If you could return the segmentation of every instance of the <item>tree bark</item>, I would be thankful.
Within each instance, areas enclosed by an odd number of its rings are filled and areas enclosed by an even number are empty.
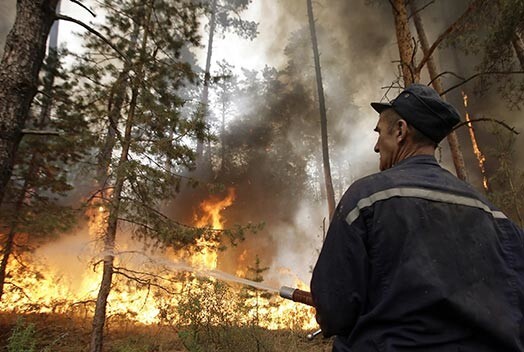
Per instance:
[[[417,83],[419,80],[419,76],[420,72],[415,72],[414,51],[411,32],[409,26],[409,21],[406,7],[405,0],[391,0],[393,11],[396,32],[397,42],[399,50],[400,63],[403,81],[404,81],[404,87],[407,87],[413,83]]]
[[[15,155],[22,137],[22,133],[32,101],[37,91],[38,75],[45,55],[46,43],[50,29],[55,19],[55,13],[58,0],[18,0],[16,17],[15,22],[6,40],[4,53],[0,67],[0,203],[5,195],[5,188],[11,176]]]
[[[126,122],[124,135],[122,141],[122,149],[116,172],[116,177],[106,232],[104,239],[104,249],[103,270],[101,283],[97,298],[94,317],[93,318],[90,352],[102,352],[103,344],[103,333],[106,317],[107,300],[111,289],[112,279],[114,271],[114,252],[123,185],[126,179],[126,173],[125,168],[127,161],[132,138],[131,134],[134,122],[134,118],[137,105],[140,83],[143,76],[143,63],[144,63],[151,21],[152,3],[148,3],[147,13],[139,60],[140,63],[132,83],[132,89],[128,115]]]
[[[455,168],[457,177],[464,181],[468,181],[467,173],[463,156],[457,136],[454,131],[447,136],[447,139]],[[420,15],[416,8],[416,0],[410,0],[411,11],[413,15],[415,25],[420,43],[425,57],[429,52],[429,46],[427,38]],[[426,63],[430,78],[432,81],[433,88],[440,94],[442,94],[443,90],[441,83],[440,78],[436,78],[438,75],[436,64],[432,55],[429,55]]]
[[[333,186],[331,174],[327,126],[327,118],[324,95],[318,46],[312,4],[312,0],[306,0],[311,37],[315,67],[317,88],[319,103],[321,134],[324,176],[327,200],[329,217],[331,219],[335,209],[335,202]]]
[[[2,258],[0,264],[0,302],[4,292],[5,281],[7,270],[7,265],[14,246],[14,239],[16,234],[15,230],[17,230],[12,226],[7,236],[6,241],[4,247],[2,251]]]

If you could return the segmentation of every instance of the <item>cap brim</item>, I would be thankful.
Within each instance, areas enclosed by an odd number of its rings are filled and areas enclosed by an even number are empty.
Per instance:
[[[372,109],[376,110],[379,114],[386,110],[393,107],[392,106],[390,103],[385,103],[373,102],[369,104],[374,108]]]

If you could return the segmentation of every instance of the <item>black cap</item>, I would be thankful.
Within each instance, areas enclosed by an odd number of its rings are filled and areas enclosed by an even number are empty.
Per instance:
[[[440,95],[433,88],[420,84],[412,84],[402,92],[393,100],[389,103],[384,103],[372,102],[371,105],[379,114],[387,109],[392,108],[407,122],[436,143],[438,143],[451,132],[452,128],[460,121],[460,116],[456,109],[450,104],[441,99]]]

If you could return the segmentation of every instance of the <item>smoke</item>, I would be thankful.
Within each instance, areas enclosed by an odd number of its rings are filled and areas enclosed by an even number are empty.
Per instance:
[[[223,173],[217,180],[237,189],[237,201],[224,213],[229,223],[264,222],[264,231],[254,236],[250,236],[237,247],[228,249],[221,257],[221,266],[229,271],[252,266],[257,255],[270,270],[263,276],[272,283],[294,285],[295,275],[304,282],[309,283],[310,269],[314,264],[322,242],[323,232],[327,230],[327,205],[319,197],[323,187],[315,177],[319,170],[311,170],[320,160],[320,133],[316,87],[311,45],[305,2],[296,0],[265,4],[261,2],[253,5],[260,14],[258,19],[260,33],[251,46],[260,57],[275,67],[276,73],[270,70],[261,74],[257,95],[246,92],[234,98],[239,116],[227,125],[227,143],[230,148],[247,146],[248,161],[245,172],[240,175]],[[396,65],[391,63],[399,54],[395,45],[392,15],[389,6],[369,6],[362,2],[333,1],[322,5],[315,1],[315,12],[325,94],[328,111],[332,171],[338,199],[353,180],[378,170],[378,159],[372,150],[376,137],[373,131],[377,117],[368,102],[382,99],[381,87],[389,85],[395,78]],[[194,204],[207,193],[186,192],[177,200],[183,204]],[[288,87],[281,90],[264,86],[264,78],[270,77]],[[304,141],[304,136],[317,136],[317,147],[313,151]],[[283,126],[274,135],[267,131],[268,126]],[[173,213],[180,215],[190,207],[174,209]],[[268,89],[273,89],[277,98],[263,94]],[[295,171],[301,176],[291,180],[286,178]],[[222,51],[217,43],[216,54]]]
[[[380,88],[389,85],[395,77],[395,65],[391,63],[398,55],[394,40],[392,15],[389,6],[369,6],[361,2],[331,1],[322,5],[315,2],[315,14],[328,116],[331,151],[331,163],[338,196],[356,179],[377,170],[378,158],[372,151],[376,136],[373,132],[377,117],[369,105],[370,101],[381,100],[383,93]],[[265,276],[266,280],[280,284],[296,285],[296,277],[307,284],[321,244],[323,233],[327,228],[327,207],[324,201],[312,196],[312,187],[321,190],[319,184],[304,188],[299,179],[292,185],[282,184],[281,169],[286,167],[273,158],[266,159],[263,152],[252,171],[246,172],[245,177],[236,181],[237,202],[228,213],[228,219],[240,223],[255,219],[264,221],[266,225],[264,231],[225,253],[222,262],[225,266],[252,265],[255,254],[259,256],[263,264],[271,268]],[[292,148],[279,151],[294,161],[311,153],[320,154],[320,143],[315,151],[304,149],[303,135],[318,136],[320,132],[312,52],[305,1],[281,1],[262,8],[264,15],[260,17],[260,29],[271,28],[270,39],[264,31],[257,39],[261,54],[272,59],[277,70],[285,73],[286,77],[280,80],[297,94],[282,92],[283,100],[265,101],[262,94],[258,100],[248,100],[249,110],[240,111],[240,115],[271,117],[280,112],[294,120],[285,132],[288,145],[281,141],[278,146]],[[242,122],[234,121],[228,126],[230,140],[241,140]],[[243,263],[230,263],[231,258],[237,258],[247,250],[248,255],[243,256]],[[269,120],[263,120],[251,128],[256,131],[257,126],[270,124]],[[308,179],[313,176],[304,165],[302,171]],[[262,142],[258,147],[262,150],[268,146]],[[266,104],[273,104],[268,113]],[[254,133],[251,143],[258,139]],[[313,164],[320,160],[312,157]],[[307,107],[300,111],[296,106]]]
[[[16,0],[3,0],[0,4],[0,57],[3,55],[6,37],[10,30],[14,22],[16,9]]]
[[[373,131],[378,116],[368,105],[371,101],[390,100],[399,93],[394,88],[386,96],[387,88],[398,78],[398,53],[391,5],[386,2],[358,1],[336,1],[314,2],[314,6],[328,116],[332,170],[338,197],[354,180],[378,170],[378,157],[372,152],[376,136]],[[237,180],[239,209],[230,213],[231,219],[238,222],[258,216],[266,221],[266,231],[255,239],[248,238],[234,257],[247,247],[251,253],[257,252],[264,263],[272,268],[267,278],[279,277],[283,267],[289,268],[305,282],[309,282],[309,271],[316,259],[316,252],[321,246],[322,221],[326,218],[326,205],[303,193],[291,195],[281,190],[275,181],[265,188],[248,172],[245,180]],[[315,79],[305,0],[278,1],[260,8],[260,35],[256,40],[259,55],[274,63],[277,70],[284,70],[289,76],[286,81],[299,81],[306,89],[303,97],[295,96],[295,104],[307,105],[310,98],[316,100]],[[433,3],[421,13],[430,44],[452,23],[462,14],[468,5],[467,1],[446,1]],[[470,96],[469,113],[474,117],[491,117],[508,121],[517,128],[524,125],[519,115],[510,112],[500,97],[491,91],[482,97],[474,94],[475,82],[463,87]],[[474,71],[479,59],[474,55],[466,57],[453,47],[443,44],[434,56],[441,71],[450,71],[461,77],[469,77]],[[478,189],[482,189],[480,176],[466,128],[457,131],[472,182]],[[292,124],[288,133],[289,145],[297,155],[303,155],[301,134],[292,132],[298,124]],[[446,169],[454,171],[448,145],[444,140],[437,155]],[[447,99],[464,115],[460,88],[447,94]],[[257,173],[271,178],[271,168],[277,168],[270,160],[260,159]],[[490,145],[489,128],[478,125],[480,147]],[[459,82],[454,75],[445,75],[442,80],[445,89]],[[259,101],[246,100],[250,109],[255,109],[259,115],[265,116]],[[237,138],[240,124],[230,123],[230,138]],[[421,83],[427,83],[431,80],[423,69]],[[316,120],[319,112],[311,111]],[[319,134],[319,124],[313,126]],[[516,160],[522,160],[522,155],[518,155]],[[517,141],[517,148],[524,142]],[[417,36],[413,26],[412,35]],[[279,212],[279,217],[270,212]],[[265,32],[271,28],[270,36]],[[418,47],[418,58],[422,51]],[[275,104],[275,110],[282,109]]]

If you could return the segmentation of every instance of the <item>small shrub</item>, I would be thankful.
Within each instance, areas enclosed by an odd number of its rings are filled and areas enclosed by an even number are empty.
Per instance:
[[[132,336],[134,337],[129,337],[122,340],[114,343],[110,350],[112,352],[143,352],[158,351],[159,346],[153,343],[152,343],[151,339],[146,336]]]
[[[19,318],[17,321],[15,326],[11,335],[8,339],[8,344],[7,348],[8,352],[34,352],[36,344],[35,329],[34,324],[26,324],[23,319]]]

